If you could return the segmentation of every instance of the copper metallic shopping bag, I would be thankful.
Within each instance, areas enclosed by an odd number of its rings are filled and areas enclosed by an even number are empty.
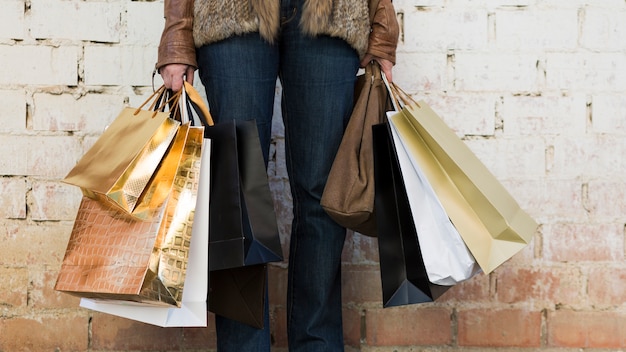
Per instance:
[[[538,225],[518,204],[506,189],[468,147],[424,101],[408,103],[399,113],[389,117],[408,150],[421,167],[449,217],[485,274],[490,272],[528,245]]]
[[[165,111],[168,106],[165,87],[161,87],[138,108],[125,107],[117,117],[106,129],[94,144],[85,154],[63,180],[63,182],[80,187],[84,195],[102,201],[108,201],[120,209],[140,218],[146,218],[145,209],[135,212],[135,206],[176,135],[180,122],[170,118],[170,111]],[[146,110],[143,106],[150,106]]]
[[[123,300],[153,305],[180,306],[182,298],[193,226],[202,157],[204,128],[185,124],[180,126],[173,143],[148,186],[147,193],[153,195],[152,199],[163,199],[162,203],[151,206],[151,216],[146,220],[138,219],[106,202],[102,202],[86,197],[82,199],[57,280],[55,289],[82,297],[90,298]]]

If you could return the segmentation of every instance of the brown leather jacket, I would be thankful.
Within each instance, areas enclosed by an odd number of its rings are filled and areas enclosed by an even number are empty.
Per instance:
[[[245,4],[239,7],[248,9],[243,15],[237,7],[239,3],[246,4],[249,0],[212,0],[165,0],[165,24],[158,51],[157,69],[171,63],[184,64],[197,68],[195,48],[236,34],[258,31],[271,43],[279,25],[277,17],[274,13],[272,5],[279,4],[279,0],[252,0],[252,12]],[[307,12],[307,8],[303,8],[302,23],[311,34],[325,34],[343,38],[358,52],[361,58],[368,53],[376,57],[387,59],[395,64],[395,56],[399,33],[399,28],[394,7],[390,0],[369,0],[369,4],[364,0],[307,0],[308,7],[314,9]],[[331,17],[330,12],[340,13],[333,6],[365,11],[365,14],[350,13],[344,18],[335,15],[329,19],[318,19],[320,9],[328,8],[327,15]],[[223,16],[219,9],[227,5],[233,17],[222,20]],[[356,20],[356,27],[352,18],[362,18],[362,21]],[[234,22],[240,28],[232,28]],[[367,28],[371,29],[368,37]]]

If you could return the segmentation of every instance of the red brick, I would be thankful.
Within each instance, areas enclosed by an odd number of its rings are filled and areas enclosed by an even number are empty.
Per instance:
[[[538,268],[532,267],[515,267],[507,266],[499,269],[495,272],[496,284],[496,297],[498,301],[507,303],[530,302],[545,302],[546,305],[555,304],[580,304],[584,299],[584,294],[583,290],[584,284],[582,276],[578,269],[571,267],[559,267],[543,266]]]
[[[544,255],[544,259],[551,261],[567,262],[586,261],[620,261],[624,259],[624,251],[623,226],[619,224],[580,224],[562,223],[549,226],[544,226],[544,237],[543,241]]]
[[[474,309],[468,310],[458,311],[458,346],[522,347],[539,347],[541,335],[541,312],[516,309],[501,309],[497,310],[485,309]]]
[[[348,231],[342,255],[342,260],[344,263],[365,264],[375,264],[379,262],[378,242],[376,238],[366,236],[352,231]]]
[[[465,302],[470,301],[474,302],[491,300],[490,291],[490,276],[481,273],[468,280],[455,285],[449,289],[441,296],[437,300],[437,302]]]
[[[199,350],[203,351],[209,349],[216,349],[215,317],[213,313],[209,313],[207,323],[208,323],[206,328],[201,327],[183,328],[182,335],[182,339],[183,341],[180,347],[180,350]]]
[[[36,318],[31,319],[27,318],[0,318],[0,351],[84,351],[88,350],[88,318],[86,315],[82,316],[70,315],[58,315],[50,316],[39,313]]]
[[[623,312],[607,311],[582,311],[558,310],[548,314],[547,327],[548,345],[558,347],[595,348],[621,348],[626,347],[626,316]]]
[[[286,267],[274,264],[270,264],[268,267],[268,297],[270,305],[286,306],[287,288],[288,271]]]
[[[356,308],[343,309],[343,322],[344,344],[348,346],[359,347],[361,343],[362,333],[362,323],[363,317],[360,309]]]
[[[102,313],[94,313],[92,321],[92,342],[91,347],[96,350],[110,350],[114,351],[125,350],[150,351],[157,350],[162,351],[179,350],[183,343],[183,328],[164,328]]]
[[[377,303],[382,301],[382,288],[379,267],[374,265],[344,265],[342,275],[342,294],[344,303],[356,303],[361,304],[371,302]]]
[[[272,340],[272,347],[282,348],[286,348],[288,346],[287,333],[286,310],[283,306],[279,308],[274,309],[273,319],[271,328]]]
[[[624,294],[626,291],[626,268],[622,267],[601,267],[599,268],[590,268],[588,275],[588,281],[587,288],[589,299],[596,306],[618,306],[624,303]]]
[[[434,306],[430,304],[415,305],[391,308],[366,309],[366,335],[365,339],[368,346],[396,346],[429,345],[446,345],[452,342],[452,329],[451,310],[447,308]]]

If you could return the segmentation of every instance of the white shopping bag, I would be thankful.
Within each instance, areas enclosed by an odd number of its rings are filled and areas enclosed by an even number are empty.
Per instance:
[[[480,268],[446,213],[435,193],[416,160],[410,154],[398,132],[392,117],[397,112],[389,112],[388,116],[394,142],[409,201],[410,206],[426,271],[430,282],[435,284],[450,286],[466,280],[481,272]]]

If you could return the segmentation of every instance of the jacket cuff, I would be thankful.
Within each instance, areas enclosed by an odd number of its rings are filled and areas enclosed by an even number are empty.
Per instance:
[[[399,34],[399,26],[396,15],[394,6],[390,0],[380,0],[373,18],[372,26],[372,30],[369,37],[369,43],[367,53],[377,57],[391,61],[394,65],[396,62],[396,52]]]

